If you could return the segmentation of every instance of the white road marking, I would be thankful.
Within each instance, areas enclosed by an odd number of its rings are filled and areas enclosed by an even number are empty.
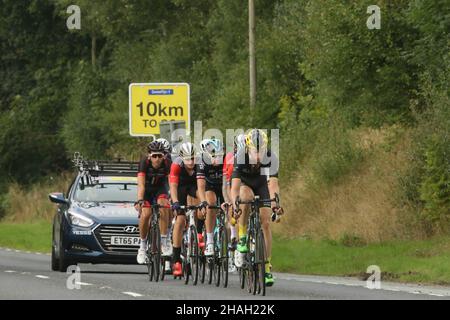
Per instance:
[[[75,284],[87,286],[89,286],[93,285],[93,284],[82,282],[76,282]]]
[[[18,271],[10,270],[6,270],[3,272],[8,273],[15,273]]]
[[[128,292],[122,292],[122,293],[136,298],[137,297],[141,297],[144,295],[138,294],[140,293]]]
[[[323,284],[343,286],[354,287],[359,287],[368,289],[366,285],[366,281],[357,280],[352,278],[346,278],[338,279],[335,277],[319,277],[304,275],[282,274],[278,274],[278,279],[289,281]],[[450,297],[450,291],[448,287],[424,287],[419,285],[390,283],[388,282],[383,282],[381,290],[395,292],[406,293],[418,295],[424,295],[440,297]]]
[[[49,277],[47,276],[39,275],[34,276],[37,278],[44,279],[49,279]]]

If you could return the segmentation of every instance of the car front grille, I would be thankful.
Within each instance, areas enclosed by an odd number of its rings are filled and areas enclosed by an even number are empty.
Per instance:
[[[120,246],[111,244],[111,237],[115,236],[126,237],[140,237],[139,232],[137,225],[132,227],[136,227],[135,231],[130,233],[125,231],[125,228],[133,225],[101,225],[95,229],[95,235],[98,241],[102,247],[104,251],[109,252],[119,253],[126,254],[137,254],[138,248],[140,247],[134,246]]]

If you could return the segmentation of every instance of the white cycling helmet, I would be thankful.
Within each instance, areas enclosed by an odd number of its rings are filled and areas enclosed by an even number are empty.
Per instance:
[[[223,145],[222,141],[218,139],[203,139],[200,144],[201,152],[208,155],[212,157],[222,156],[224,152]]]
[[[171,152],[171,146],[168,140],[167,140],[163,138],[159,138],[155,141],[157,141],[163,144],[165,152]]]
[[[234,139],[234,145],[236,152],[241,149],[246,147],[246,135],[244,134],[238,134]]]
[[[196,156],[195,155],[196,152],[195,147],[192,143],[188,142],[184,142],[186,143],[182,143],[179,149],[179,153],[178,151],[179,156],[183,159],[191,159]]]

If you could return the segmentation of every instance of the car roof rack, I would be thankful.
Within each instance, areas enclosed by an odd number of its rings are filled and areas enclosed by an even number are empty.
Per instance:
[[[116,161],[108,160],[88,160],[83,157],[79,152],[74,152],[74,158],[72,161],[79,171],[83,176],[87,175],[92,177],[105,176],[131,176],[135,177],[137,175],[139,164],[138,162],[124,161],[119,157]]]

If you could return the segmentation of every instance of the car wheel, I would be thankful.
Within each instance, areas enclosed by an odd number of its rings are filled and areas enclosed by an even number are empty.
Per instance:
[[[51,260],[51,270],[54,271],[58,271],[59,269],[59,260],[56,256],[55,247],[54,229],[53,227],[52,243]]]
[[[59,241],[58,247],[59,253],[59,271],[62,272],[67,272],[67,268],[70,266],[70,262],[68,260],[65,256],[64,241],[64,236],[61,227],[61,235]]]

